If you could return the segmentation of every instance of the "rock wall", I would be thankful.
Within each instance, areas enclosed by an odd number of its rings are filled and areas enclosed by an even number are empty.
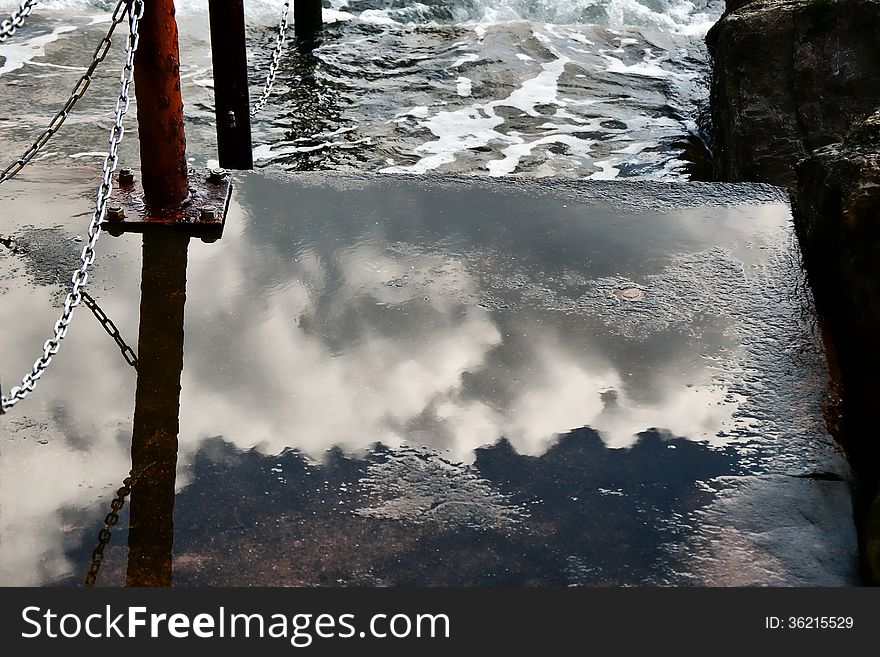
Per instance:
[[[714,135],[714,157],[715,179],[726,181],[762,181],[793,188],[796,184],[795,163],[820,146],[842,141],[854,122],[872,113],[879,106],[880,86],[880,0],[732,0],[724,17],[710,31],[706,39],[714,65],[711,100]]]
[[[842,437],[866,488],[861,504],[863,542],[866,565],[880,584],[880,472],[880,440],[876,435],[876,413],[880,405],[880,351],[875,343],[880,333],[880,111],[853,130],[843,143],[822,147],[797,165],[798,184],[794,200],[797,229],[812,288],[835,346],[837,364],[844,384]]]
[[[792,192],[794,218],[809,278],[831,342],[831,352],[842,383],[839,432],[862,483],[856,499],[856,520],[860,528],[863,559],[867,575],[880,585],[880,437],[876,436],[874,416],[880,405],[880,351],[874,341],[880,334],[880,111],[880,0],[728,0],[727,11],[706,37],[714,65],[711,95],[714,144],[713,163],[715,179],[726,181],[762,181],[786,187]]]

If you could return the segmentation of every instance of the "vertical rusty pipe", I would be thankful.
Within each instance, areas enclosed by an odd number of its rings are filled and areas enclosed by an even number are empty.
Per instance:
[[[210,27],[214,78],[214,89],[219,161],[221,167],[229,169],[253,169],[253,163],[248,85],[248,73],[245,34],[244,0],[209,0]]]
[[[186,146],[179,64],[178,30],[175,15],[174,0],[151,0],[145,3],[144,15],[140,23],[140,43],[135,58],[135,86],[140,147],[142,181],[147,205],[154,209],[176,207],[188,196],[187,165],[185,151]]]
[[[178,441],[181,376],[183,365],[184,318],[188,237],[171,232],[144,234],[138,354],[139,358],[131,452],[134,473],[141,473],[134,485],[131,496],[129,535],[129,554],[126,586],[171,586],[172,576],[173,518]]]
[[[295,34],[297,38],[306,41],[314,39],[322,27],[322,4],[321,0],[294,0],[294,24]]]

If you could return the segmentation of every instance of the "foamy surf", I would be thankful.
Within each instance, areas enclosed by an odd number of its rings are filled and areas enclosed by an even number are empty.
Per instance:
[[[423,2],[411,2],[407,0],[331,0],[324,10],[325,22],[357,20],[373,24],[460,24],[465,23],[490,24],[521,20],[551,24],[592,24],[610,27],[643,27],[683,34],[703,34],[717,19],[724,3],[716,0],[641,0],[552,0],[427,0]],[[116,3],[111,0],[40,0],[39,9],[49,11],[84,12],[108,10]],[[277,15],[283,4],[280,0],[247,0],[246,13],[249,18],[263,18]],[[206,0],[176,0],[175,4],[180,15],[197,15],[207,12]],[[19,0],[0,0],[0,9],[9,10],[16,8]]]
[[[0,49],[0,55],[3,59],[0,69],[0,76],[8,74],[21,68],[26,64],[43,57],[47,45],[58,40],[61,35],[76,29],[74,26],[64,25],[55,28],[49,34],[42,34],[28,38],[21,38],[17,40],[11,40]]]
[[[321,45],[310,54],[286,51],[270,106],[254,123],[256,165],[296,170],[347,168],[391,172],[603,178],[634,177],[674,180],[687,176],[681,144],[697,139],[698,110],[705,96],[706,67],[701,35],[720,11],[716,3],[695,4],[687,0],[445,0],[414,2],[399,0],[332,0],[323,12],[326,26]],[[74,83],[78,62],[69,56],[81,51],[83,66],[114,4],[113,0],[43,0],[19,38],[0,48],[0,77],[41,78],[49,66],[64,87],[64,74]],[[213,81],[205,0],[178,0],[189,148],[195,163],[214,159]],[[252,95],[260,93],[282,0],[247,0]],[[94,145],[72,134],[70,153],[91,152]],[[29,135],[7,129],[6,138],[26,142]],[[3,11],[16,7],[18,0],[0,0]]]

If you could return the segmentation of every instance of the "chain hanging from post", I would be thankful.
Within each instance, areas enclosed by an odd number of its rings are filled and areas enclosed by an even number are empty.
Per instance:
[[[104,525],[98,535],[98,542],[92,553],[90,565],[84,580],[84,586],[90,588],[94,586],[99,571],[102,564],[104,551],[109,542],[112,535],[112,528],[118,523],[118,516],[125,503],[125,499],[131,493],[135,478],[130,474],[123,482],[123,486],[118,489],[115,497],[111,504],[111,509],[104,519]]]
[[[112,338],[119,348],[126,363],[135,369],[137,369],[139,361],[133,349],[123,339],[119,330],[114,323],[109,317],[98,305],[92,296],[83,290],[81,291],[82,301],[91,311],[104,329],[107,334]]]
[[[285,0],[281,19],[279,24],[276,45],[273,51],[264,89],[262,94],[259,100],[251,111],[251,117],[256,116],[267,104],[273,89],[285,43],[290,9],[290,0]]]
[[[109,316],[102,310],[93,297],[81,289],[82,301],[91,311],[107,334],[112,338],[119,348],[123,357],[128,365],[137,370],[139,361],[135,352],[125,341],[118,328]],[[27,249],[18,245],[14,238],[0,235],[0,246],[6,247],[13,255],[22,255],[27,253]]]
[[[111,503],[111,509],[104,519],[104,525],[98,535],[98,542],[92,553],[90,565],[84,580],[84,587],[93,587],[102,564],[104,552],[112,535],[112,528],[118,523],[119,513],[124,506],[126,497],[130,495],[138,480],[155,463],[151,463],[141,468],[137,472],[131,471],[123,481],[122,487],[117,490],[115,498]]]
[[[0,23],[0,43],[4,42],[14,34],[18,28],[22,26],[26,18],[32,11],[34,6],[38,0],[22,0],[18,10],[14,11],[9,17]]]
[[[35,361],[30,372],[23,377],[20,385],[11,389],[8,397],[2,397],[2,409],[7,410],[30,394],[60,348],[60,343],[66,335],[75,309],[82,300],[82,289],[86,286],[89,276],[88,271],[95,259],[95,247],[101,232],[101,224],[104,218],[108,199],[113,188],[112,177],[118,162],[118,150],[124,135],[123,120],[130,106],[129,94],[134,72],[134,56],[138,46],[138,26],[144,12],[144,0],[130,0],[127,10],[129,18],[129,33],[126,45],[126,60],[120,75],[120,87],[115,109],[115,121],[109,136],[109,148],[102,167],[102,181],[97,191],[95,210],[87,231],[88,240],[81,254],[82,265],[73,273],[71,290],[65,299],[62,314],[55,323],[52,337],[44,343],[42,355]]]
[[[51,138],[61,127],[78,101],[82,98],[92,82],[92,76],[99,65],[105,58],[111,45],[111,38],[118,24],[124,20],[127,14],[127,8],[130,0],[119,0],[113,13],[110,26],[108,31],[94,51],[92,60],[85,73],[81,76],[68,99],[62,108],[54,117],[43,132],[25,152],[15,161],[0,172],[0,185],[13,177],[28,164]]]

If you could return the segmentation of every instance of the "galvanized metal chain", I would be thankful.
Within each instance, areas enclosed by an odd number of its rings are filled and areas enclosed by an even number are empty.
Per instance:
[[[32,11],[34,6],[38,0],[22,0],[18,10],[14,11],[9,17],[0,23],[0,43],[4,42],[16,32],[18,28],[22,26],[26,18]]]
[[[85,291],[81,289],[82,303],[89,308],[107,334],[112,338],[119,348],[124,359],[132,367],[137,369],[139,361],[134,350],[125,341],[116,325],[97,303],[94,298]],[[19,245],[14,238],[0,235],[0,246],[6,247],[13,255],[23,255],[27,253],[27,249]]]
[[[110,26],[108,31],[94,51],[91,63],[84,74],[80,77],[71,94],[60,111],[55,115],[41,135],[35,141],[19,158],[0,172],[0,185],[13,177],[28,164],[51,138],[61,127],[79,100],[83,97],[92,81],[92,76],[99,65],[104,60],[111,45],[111,38],[118,24],[124,20],[127,14],[127,8],[130,0],[119,0],[113,13]]]
[[[81,290],[82,301],[92,312],[107,333],[114,341],[120,349],[123,357],[130,366],[137,369],[139,362],[135,352],[123,339],[119,330],[114,323],[98,305],[94,299],[86,291]]]
[[[281,57],[283,53],[288,25],[288,21],[290,9],[290,4],[289,0],[285,0],[281,18],[278,28],[277,40],[271,58],[270,66],[267,75],[264,89],[259,100],[250,112],[252,117],[257,115],[267,104],[271,95],[277,75]]]
[[[8,397],[2,397],[2,409],[8,410],[31,393],[59,350],[61,342],[66,335],[75,309],[82,300],[82,290],[87,284],[89,276],[88,271],[95,259],[95,247],[101,232],[101,224],[105,216],[107,203],[112,189],[112,175],[118,165],[118,150],[124,135],[123,120],[130,106],[129,94],[134,72],[134,58],[139,39],[138,26],[144,12],[144,0],[132,0],[127,8],[129,19],[129,33],[126,45],[126,60],[120,75],[120,87],[115,109],[115,121],[109,136],[109,148],[102,167],[102,181],[97,191],[95,211],[87,230],[88,240],[81,254],[81,266],[73,273],[71,290],[65,299],[62,314],[55,323],[52,337],[44,343],[42,355],[35,361],[30,372],[23,377],[20,385],[11,389]]]

